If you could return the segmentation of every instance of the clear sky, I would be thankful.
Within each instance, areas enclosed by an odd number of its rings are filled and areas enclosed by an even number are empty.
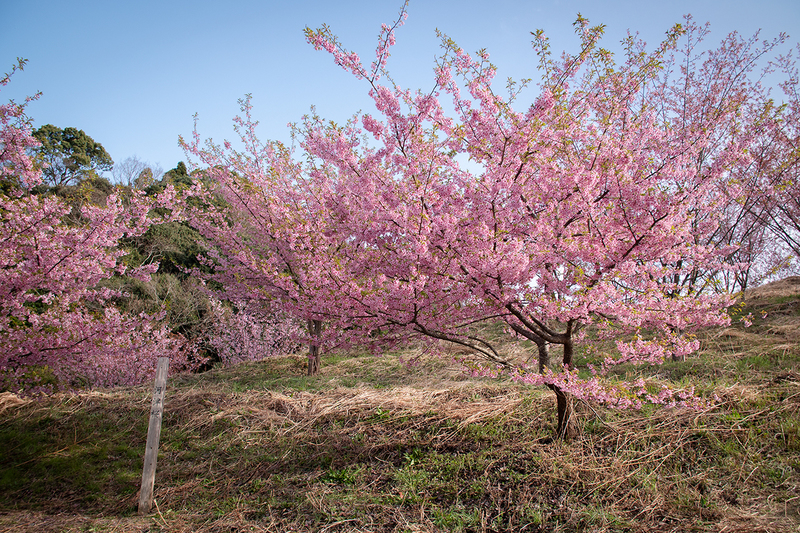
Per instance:
[[[182,1],[164,0],[110,1],[0,0],[0,72],[8,72],[18,56],[30,60],[24,72],[17,73],[0,96],[2,102],[42,91],[42,98],[27,108],[37,127],[46,124],[79,127],[104,146],[117,163],[133,155],[169,169],[185,158],[177,143],[178,135],[191,136],[194,113],[198,113],[200,136],[218,141],[233,138],[232,119],[238,112],[238,99],[251,92],[262,137],[288,141],[287,123],[297,121],[314,105],[321,116],[341,122],[358,110],[371,111],[366,86],[334,65],[328,53],[314,50],[304,39],[303,28],[329,24],[345,45],[367,61],[372,60],[380,24],[395,21],[402,0],[270,0]],[[535,77],[536,58],[530,48],[531,32],[541,27],[551,39],[553,50],[576,50],[577,40],[571,28],[578,11],[593,24],[606,24],[605,47],[612,49],[630,28],[654,46],[674,23],[681,22],[684,14],[691,13],[698,22],[711,22],[711,43],[716,44],[729,32],[735,30],[747,36],[762,28],[762,37],[772,38],[782,31],[790,34],[795,44],[800,36],[800,0],[647,0],[591,1],[547,0],[411,0],[407,23],[397,31],[397,44],[387,66],[401,87],[430,89],[433,61],[440,48],[434,30],[439,27],[469,53],[485,47],[499,70],[497,79]]]

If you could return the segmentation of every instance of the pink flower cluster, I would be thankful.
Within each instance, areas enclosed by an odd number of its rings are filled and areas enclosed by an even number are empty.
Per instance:
[[[289,317],[278,314],[267,317],[259,316],[248,311],[242,303],[238,312],[224,307],[220,301],[212,299],[212,307],[214,315],[211,330],[207,333],[210,344],[215,348],[220,359],[225,366],[247,361],[257,361],[270,357],[284,355],[297,349],[297,340],[301,334],[296,322]]]

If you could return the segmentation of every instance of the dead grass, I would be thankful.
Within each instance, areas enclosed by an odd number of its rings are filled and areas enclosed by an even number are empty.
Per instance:
[[[101,531],[229,532],[233,531],[294,532],[547,532],[800,532],[800,348],[790,327],[798,301],[781,295],[756,301],[750,309],[776,308],[749,329],[738,325],[706,335],[703,358],[663,366],[651,378],[680,384],[687,379],[718,399],[704,411],[666,409],[620,412],[580,403],[581,435],[569,443],[548,441],[554,430],[552,394],[500,381],[466,379],[450,361],[420,358],[413,367],[400,365],[395,357],[348,356],[329,359],[320,377],[304,377],[301,358],[290,357],[169,379],[155,493],[157,506],[147,518],[134,516],[149,406],[149,387],[56,396],[36,403],[0,395],[0,532]]]
[[[0,393],[0,415],[2,415],[6,410],[23,405],[29,402],[30,400],[22,398],[13,393],[9,392]]]
[[[791,276],[780,280],[747,290],[745,296],[745,301],[749,302],[754,301],[766,301],[783,298],[800,296],[800,276]]]

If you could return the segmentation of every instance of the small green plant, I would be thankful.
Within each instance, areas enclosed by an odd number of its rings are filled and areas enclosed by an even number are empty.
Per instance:
[[[423,457],[424,453],[422,449],[418,447],[416,447],[404,453],[403,456],[405,466],[410,467],[417,465]]]
[[[330,467],[322,477],[322,480],[327,483],[345,485],[354,485],[356,482],[363,468],[356,466],[354,467],[347,467],[336,469]]]
[[[422,497],[430,481],[430,477],[427,471],[410,467],[406,467],[397,471],[394,476],[397,488],[403,501],[415,503],[422,501]]]

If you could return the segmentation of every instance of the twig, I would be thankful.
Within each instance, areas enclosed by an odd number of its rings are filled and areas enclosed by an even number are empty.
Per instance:
[[[167,522],[160,511],[158,504],[156,499],[154,499],[153,502],[156,508],[158,516],[160,517],[163,522],[165,527],[167,526]]]
[[[607,423],[593,407],[585,399],[581,398],[579,400],[591,410],[594,414],[597,419],[605,426],[612,430],[619,435],[621,432],[614,427]]]

